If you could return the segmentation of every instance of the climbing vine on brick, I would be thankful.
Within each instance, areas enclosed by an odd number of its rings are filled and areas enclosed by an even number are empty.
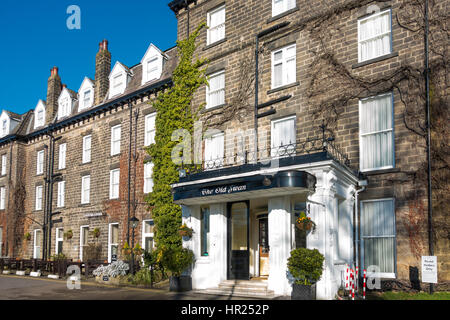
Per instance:
[[[153,164],[153,179],[154,183],[153,191],[146,199],[151,208],[156,230],[155,239],[158,248],[175,248],[181,246],[181,237],[178,232],[181,222],[181,207],[173,203],[173,197],[171,189],[171,184],[178,182],[179,176],[177,169],[177,164],[172,161],[171,155],[173,149],[182,139],[172,141],[172,135],[174,131],[181,129],[187,130],[192,134],[197,111],[193,112],[191,105],[194,93],[202,85],[207,83],[205,68],[206,60],[194,58],[194,53],[197,46],[195,41],[206,24],[201,24],[188,38],[177,42],[178,54],[178,64],[172,75],[173,85],[158,97],[153,104],[157,112],[155,142],[147,150]]]

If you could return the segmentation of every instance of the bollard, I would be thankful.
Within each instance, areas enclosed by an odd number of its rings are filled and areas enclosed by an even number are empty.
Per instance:
[[[363,283],[363,298],[365,301],[366,295],[366,271],[364,268]]]

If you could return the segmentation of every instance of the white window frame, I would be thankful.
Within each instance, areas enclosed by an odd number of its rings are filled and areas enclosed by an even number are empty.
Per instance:
[[[211,82],[209,81],[209,83],[206,87],[206,109],[208,109],[216,107],[225,104],[225,89],[226,85],[225,70],[221,70],[219,71],[214,73],[208,76],[209,80],[213,78],[223,76],[224,79],[223,84],[224,84],[222,88],[215,88],[211,91],[210,84]],[[222,92],[223,94],[223,104],[212,105],[211,100],[211,95],[216,93],[220,93]]]
[[[108,235],[108,263],[111,263],[112,261],[112,246],[117,246],[119,252],[119,243],[112,243],[112,228],[113,226],[117,226],[118,230],[118,238],[120,238],[119,231],[119,223],[111,223],[109,224]]]
[[[90,202],[90,175],[87,175],[82,177],[81,196],[81,204],[89,204]],[[87,200],[85,197],[85,191],[89,191],[87,193]],[[88,186],[86,186],[86,181],[88,181]]]
[[[0,210],[5,210],[6,206],[6,188],[7,187],[3,186],[1,187],[0,188]],[[1,242],[1,238],[0,240]]]
[[[57,207],[59,208],[63,208],[65,205],[65,181],[60,181],[59,183],[58,181],[57,199]]]
[[[145,130],[144,145],[147,146],[151,145],[151,144],[155,143],[156,129],[156,112],[152,113],[145,116]],[[152,121],[152,119],[154,119],[153,121],[154,125],[152,126],[150,125]]]
[[[82,162],[83,164],[92,162],[91,161],[91,157],[92,141],[92,135],[88,135],[83,137],[83,145],[82,158]],[[89,148],[87,148],[87,141],[89,141]]]
[[[218,169],[222,167],[224,163],[225,151],[225,136],[223,132],[216,132],[218,133],[210,134],[205,140],[205,150],[204,154],[205,170],[211,170]],[[214,140],[220,138],[218,137],[222,137],[221,141],[223,142],[221,149],[222,150],[221,155],[219,154],[219,158],[213,159],[215,158],[210,157],[210,154],[215,147],[213,147],[214,143]],[[211,150],[209,149],[212,148]]]
[[[64,241],[64,237],[58,237],[59,231],[64,229],[62,228],[56,228],[55,241],[55,254],[59,255],[57,254],[61,253],[58,248],[59,246],[59,242],[63,242]]]
[[[42,245],[40,244],[37,245],[36,241],[36,237],[37,233],[40,233],[41,235],[41,240],[42,238],[42,231],[39,229],[35,229],[33,233],[34,238],[33,239],[33,258],[36,259],[40,259],[42,254],[41,247],[42,249]],[[37,255],[36,249],[39,248],[39,258]]]
[[[116,96],[123,93],[125,89],[127,79],[127,76],[125,72],[117,72],[119,73],[113,75],[111,83],[111,93],[110,97]],[[118,80],[120,78],[121,80],[118,84]]]
[[[36,115],[35,125],[34,127],[35,129],[44,125],[45,123],[45,110],[43,108],[39,108],[39,110],[37,110]],[[39,117],[42,112],[42,118]]]
[[[67,94],[67,96],[62,98],[60,104],[59,103],[59,108],[58,119],[60,119],[66,117],[70,115],[71,99],[69,96],[69,94]]]
[[[84,232],[83,230],[87,229],[86,231],[87,243],[89,243],[89,238],[88,240],[89,232],[89,225],[84,225],[80,226],[80,242],[79,253],[80,261],[83,262],[83,249],[85,245],[83,243],[83,238]]]
[[[109,199],[119,199],[120,183],[120,169],[112,169],[114,170],[110,170],[110,190]],[[116,174],[117,176],[117,181],[114,181]]]
[[[279,0],[279,1],[283,2],[283,7],[280,11],[276,11],[276,8],[275,3],[277,0],[272,0],[272,17],[273,17],[277,16],[289,10],[296,8],[297,6],[296,0]],[[291,7],[289,7],[289,3],[290,3],[292,2],[295,4]]]
[[[1,163],[2,161],[1,166],[1,174],[2,176],[6,175],[7,167],[7,156],[5,153],[3,156],[2,154]]]
[[[275,50],[271,51],[271,88],[274,89],[282,87],[291,84],[295,83],[297,80],[297,50],[296,43],[294,43]],[[282,52],[282,57],[281,61],[282,69],[282,81],[280,85],[275,85],[275,66],[281,63],[275,60],[275,54],[280,53],[278,52]],[[288,65],[288,61],[294,60],[295,69],[293,73],[293,79],[289,80],[289,82],[287,78],[289,73]],[[287,56],[287,50],[294,48],[295,55],[291,56]]]
[[[360,160],[359,159],[360,165],[360,172],[368,172],[378,170],[382,170],[395,168],[395,129],[394,106],[394,96],[392,92],[387,93],[362,99],[359,100],[359,128],[360,128],[359,132]],[[392,152],[393,150],[392,159],[392,165],[379,167],[367,168],[362,168],[362,161],[361,161],[363,154],[363,145],[362,141],[363,141],[362,137],[365,136],[380,134],[385,132],[392,132]],[[386,129],[384,130],[361,134],[362,120],[362,114],[363,102],[368,100],[385,97],[383,96],[391,96],[392,121],[392,125],[391,129]]]
[[[369,61],[392,53],[393,51],[393,45],[392,22],[392,11],[390,8],[385,10],[378,12],[366,17],[364,17],[358,20],[358,62],[360,63],[365,61]],[[361,31],[360,27],[362,22],[364,22],[368,20],[374,19],[385,14],[389,13],[390,26],[389,31],[379,35],[373,37],[369,39],[366,39],[361,41]],[[387,53],[382,54],[374,57],[369,58],[365,60],[362,60],[361,53],[361,43],[366,42],[386,35],[390,33],[390,51]]]
[[[35,191],[35,211],[39,211],[42,210],[43,192],[43,187],[41,184],[40,186],[36,186]]]
[[[91,107],[93,103],[93,90],[90,88],[87,89],[83,91],[82,100],[83,108],[81,109],[86,109]],[[88,99],[86,98],[86,94],[89,93]]]
[[[120,154],[121,142],[121,126],[120,124],[112,127],[111,128],[111,156],[113,156],[119,154]],[[114,140],[114,133],[117,129],[119,132],[118,137],[119,135],[118,139]]]
[[[154,184],[153,179],[153,172],[154,164],[151,162],[147,162],[149,163],[144,163],[144,194],[152,193]],[[149,172],[150,170],[150,174]]]
[[[160,64],[161,66],[160,59],[162,58],[157,55],[154,55],[147,59],[145,63],[146,63],[146,82],[159,78],[161,74],[161,69]]]
[[[210,45],[217,42],[222,40],[225,39],[226,35],[226,8],[225,4],[224,4],[207,13],[207,23],[208,27],[207,32],[207,45]],[[211,26],[211,15],[212,15],[224,9],[224,21],[221,23],[215,26]],[[224,34],[223,38],[218,39],[213,42],[211,40],[211,33],[215,31],[215,30],[220,28],[224,28],[224,30],[223,34]]]
[[[60,145],[59,146],[59,158],[58,169],[61,170],[66,169],[66,159],[67,149],[67,145],[68,144],[64,143]]]
[[[297,127],[297,120],[296,115],[292,115],[294,116],[283,117],[285,118],[276,119],[271,121],[271,156],[274,157],[281,157],[290,156],[290,151],[293,147],[294,149],[294,154],[292,155],[295,155],[296,149]],[[281,145],[277,146],[274,145],[274,140],[275,124],[286,121],[292,120],[293,118],[294,122],[294,136],[295,140],[293,143],[284,145],[282,146],[288,146],[285,154],[278,154],[281,152],[279,152]]]
[[[364,200],[360,201],[360,210],[361,216],[363,213],[363,203],[373,202],[388,201],[392,201],[393,209],[393,219],[394,227],[393,225],[394,235],[373,236],[369,237],[363,235],[363,229],[361,229],[361,259],[362,269],[366,269],[370,266],[365,266],[364,251],[365,246],[364,244],[364,240],[370,238],[394,238],[393,254],[394,254],[393,260],[394,262],[394,273],[385,273],[383,272],[372,274],[373,277],[376,277],[388,279],[395,279],[397,272],[397,244],[396,223],[397,225],[396,218],[396,205],[395,198],[381,198],[383,199],[378,199]]]
[[[36,174],[39,175],[43,174],[44,172],[44,159],[45,157],[44,150],[42,150],[37,152],[37,167]]]
[[[153,229],[154,227],[154,220],[152,219],[146,219],[148,220],[143,220],[142,227],[142,247],[145,252],[147,250],[146,246],[146,242],[145,239],[148,238],[152,238],[153,244],[152,251],[155,247],[154,242],[154,232],[148,233],[145,232],[145,227],[147,222],[153,222]]]

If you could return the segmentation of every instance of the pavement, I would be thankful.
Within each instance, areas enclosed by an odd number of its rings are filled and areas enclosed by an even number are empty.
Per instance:
[[[44,278],[34,278],[27,276],[5,275],[0,275],[0,300],[256,300],[239,297],[234,297],[214,295],[204,295],[193,292],[179,293],[171,292],[166,289],[152,289],[128,287],[117,287],[99,284],[94,282],[81,280],[81,289],[69,289],[66,280],[56,280]]]

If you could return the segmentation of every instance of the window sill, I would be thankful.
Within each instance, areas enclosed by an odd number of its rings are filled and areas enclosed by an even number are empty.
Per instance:
[[[216,46],[221,44],[227,41],[227,38],[226,37],[213,43],[205,46],[203,49],[203,51],[205,51]]]
[[[352,65],[352,69],[360,68],[361,67],[371,64],[375,63],[392,58],[398,56],[398,52],[394,52],[392,53],[375,58],[368,60]]]
[[[386,174],[392,173],[396,173],[400,172],[400,169],[398,168],[388,168],[388,169],[370,170],[366,171],[362,171],[363,174],[367,176],[375,175]]]
[[[79,165],[82,166],[88,165],[92,164],[92,161],[88,161],[90,162],[84,162],[83,164],[83,162]]]
[[[120,156],[120,153],[116,153],[118,154],[110,155],[109,157],[110,159],[113,158]]]
[[[91,203],[81,203],[83,204],[79,204],[78,207],[87,207],[91,206]]]
[[[298,81],[287,85],[286,85],[272,89],[267,91],[267,94],[271,94],[274,93],[290,88],[294,87],[299,85],[301,83]]]
[[[203,264],[207,264],[211,263],[210,257],[209,256],[205,257],[207,256],[200,256],[196,261],[196,263]]]
[[[274,21],[282,18],[292,13],[299,11],[299,8],[297,7],[290,9],[284,12],[270,18],[266,21],[266,23],[270,23]]]
[[[206,108],[206,107],[199,113],[206,113],[210,111],[212,111],[223,108],[227,106],[227,104],[224,104],[216,106],[210,108]]]

